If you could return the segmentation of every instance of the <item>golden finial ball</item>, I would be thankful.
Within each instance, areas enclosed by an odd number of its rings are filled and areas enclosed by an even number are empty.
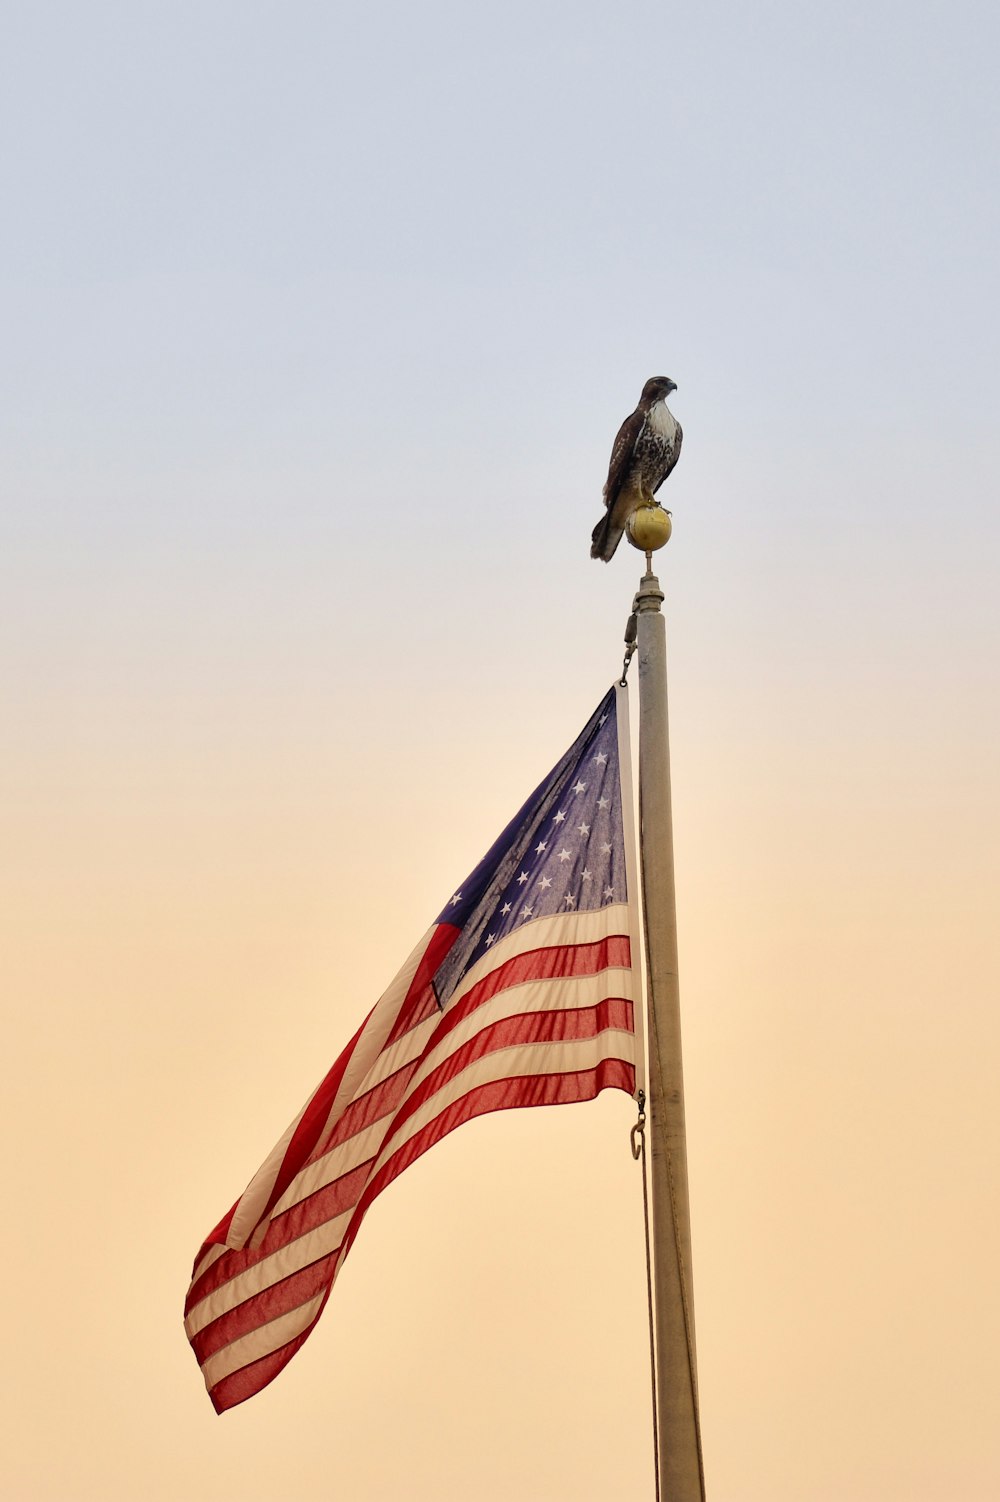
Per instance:
[[[639,506],[631,515],[627,524],[627,534],[632,545],[644,552],[652,552],[664,546],[670,538],[672,530],[671,515],[658,504]]]

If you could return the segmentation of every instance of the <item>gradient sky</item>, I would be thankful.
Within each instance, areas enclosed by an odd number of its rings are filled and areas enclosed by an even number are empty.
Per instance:
[[[615,674],[641,559],[624,548],[607,569],[586,556],[613,435],[650,373],[672,375],[686,449],[668,488],[675,534],[658,567],[667,590],[675,820],[697,1320],[706,1466],[712,1502],[993,1502],[1000,1495],[998,1005],[998,480],[996,420],[1000,12],[988,3],[553,4],[35,3],[7,7],[0,67],[0,429],[0,964],[6,1037],[5,1494],[25,1502],[257,1502],[276,1497],[554,1502],[652,1495],[640,1201],[626,1097],[470,1123],[415,1166],[374,1206],[316,1334],[267,1393],[218,1420],[181,1332],[181,1305],[193,1256],[453,889],[580,727]]]

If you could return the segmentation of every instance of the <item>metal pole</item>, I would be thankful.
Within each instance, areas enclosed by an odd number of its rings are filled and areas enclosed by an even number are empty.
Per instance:
[[[661,607],[664,597],[646,552],[646,569],[635,600],[640,699],[639,768],[640,842],[647,965],[647,1012],[651,1214],[653,1247],[660,1502],[705,1502],[698,1402],[679,999],[668,731],[665,628]]]

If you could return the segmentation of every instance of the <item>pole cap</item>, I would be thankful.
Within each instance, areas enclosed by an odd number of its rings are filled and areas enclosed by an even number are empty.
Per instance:
[[[632,513],[627,522],[627,533],[630,543],[641,551],[649,553],[662,547],[669,541],[672,530],[671,514],[658,504],[640,506]]]

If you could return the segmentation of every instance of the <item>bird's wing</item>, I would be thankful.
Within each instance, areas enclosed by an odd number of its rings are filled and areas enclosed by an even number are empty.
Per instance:
[[[683,432],[680,424],[675,422],[675,437],[669,462],[657,484],[654,488],[654,495],[675,467],[680,454],[683,437]]]
[[[610,508],[614,503],[627,477],[634,455],[636,443],[647,416],[642,409],[637,407],[622,424],[615,439],[610,460],[608,475],[603,492],[606,506]]]

